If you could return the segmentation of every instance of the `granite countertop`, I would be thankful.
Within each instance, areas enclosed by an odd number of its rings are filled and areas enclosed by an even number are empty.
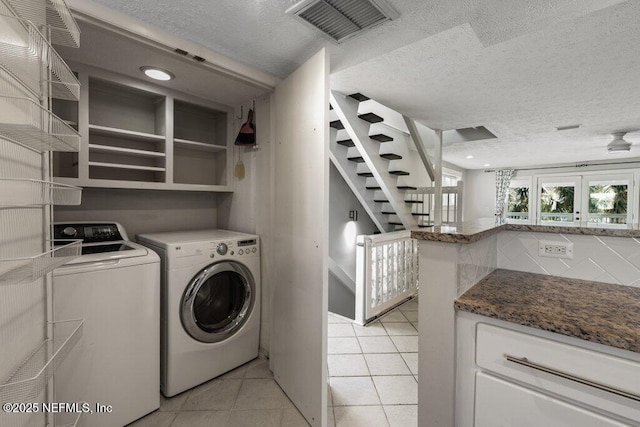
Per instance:
[[[618,237],[640,237],[640,230],[634,229],[617,229],[582,227],[544,226],[536,225],[510,224],[496,225],[494,221],[475,221],[471,222],[464,222],[455,226],[447,226],[433,227],[427,230],[411,230],[411,237],[420,240],[435,241],[449,243],[472,243],[488,237],[502,231],[521,231],[551,233],[588,235]]]
[[[498,269],[491,273],[454,301],[457,310],[469,312],[535,328],[640,353],[640,288],[530,273]]]

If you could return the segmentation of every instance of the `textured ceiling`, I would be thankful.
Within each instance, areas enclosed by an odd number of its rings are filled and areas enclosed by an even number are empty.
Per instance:
[[[640,129],[640,25],[639,1],[601,0],[540,0],[518,1],[490,0],[388,0],[401,15],[397,20],[386,23],[340,45],[333,44],[283,12],[296,0],[137,0],[97,0],[102,4],[230,57],[281,77],[285,76],[324,45],[331,51],[332,88],[347,93],[359,91],[433,127],[448,129],[484,125],[499,137],[495,140],[454,145],[446,148],[445,159],[466,168],[482,168],[485,163],[498,167],[594,160],[606,157],[605,148],[611,131],[623,129]],[[556,133],[555,126],[582,123],[581,129]],[[637,144],[628,155],[635,156],[640,149],[640,132],[626,137]]]

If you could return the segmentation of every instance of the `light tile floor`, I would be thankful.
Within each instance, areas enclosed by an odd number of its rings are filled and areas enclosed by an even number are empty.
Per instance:
[[[129,425],[129,427],[268,427],[307,427],[308,424],[275,381],[266,360],[256,359],[228,373],[171,398],[161,397],[160,409]]]
[[[417,385],[418,347],[417,298],[388,313],[379,320],[364,327],[352,323],[347,319],[329,313],[328,338],[328,367],[329,371],[328,410],[328,427],[392,426],[407,427],[417,426]],[[306,427],[308,424],[275,381],[266,360],[256,359],[228,373],[171,398],[161,397],[160,409],[133,423],[128,427],[268,427]]]
[[[344,427],[376,426],[407,427],[417,426],[418,327],[418,301],[416,297],[388,313],[378,320],[364,327],[353,324],[347,319],[329,314],[328,337],[329,401],[329,426]]]

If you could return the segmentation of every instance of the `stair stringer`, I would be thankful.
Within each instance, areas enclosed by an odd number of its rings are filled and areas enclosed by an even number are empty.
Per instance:
[[[369,124],[357,117],[358,102],[333,91],[330,94],[331,104],[359,152],[380,186],[382,191],[393,208],[405,229],[417,228],[418,224],[411,214],[411,209],[404,203],[404,192],[397,189],[397,177],[388,174],[389,161],[379,157],[380,143],[369,138]]]

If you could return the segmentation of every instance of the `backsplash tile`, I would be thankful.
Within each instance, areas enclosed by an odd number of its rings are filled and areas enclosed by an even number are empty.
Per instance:
[[[637,239],[621,237],[605,237],[578,235],[508,231],[497,234],[497,268],[552,275],[556,276],[589,280],[640,287],[640,243]],[[565,259],[538,256],[538,240],[559,241],[565,241],[574,243],[574,259]]]
[[[457,295],[461,295],[487,275],[496,269],[497,265],[497,239],[495,235],[469,244],[459,245],[458,261],[458,284]]]

